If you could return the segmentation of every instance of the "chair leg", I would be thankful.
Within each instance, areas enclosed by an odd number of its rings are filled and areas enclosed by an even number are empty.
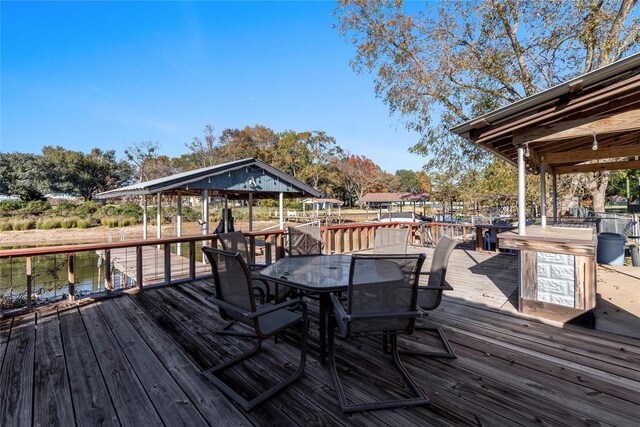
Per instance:
[[[216,386],[225,394],[240,405],[245,411],[250,411],[256,406],[270,398],[283,389],[301,377],[304,373],[306,361],[307,327],[306,323],[309,321],[305,319],[301,341],[301,353],[298,367],[294,373],[285,379],[274,385],[272,387],[250,400],[244,398],[224,382],[217,374],[222,371],[254,355],[261,348],[262,338],[258,338],[256,345],[249,351],[211,368],[205,372]]]
[[[386,400],[363,404],[348,404],[344,390],[338,374],[336,363],[334,343],[334,325],[330,323],[329,327],[328,336],[329,366],[333,383],[335,388],[341,410],[344,413],[390,409],[411,406],[417,406],[429,404],[430,401],[424,393],[415,382],[401,362],[397,346],[397,335],[388,333],[388,337],[391,341],[391,349],[393,356],[394,364],[417,397],[392,400]]]
[[[441,327],[417,326],[414,330],[427,331],[433,331],[437,332],[438,336],[446,351],[442,352],[429,352],[413,350],[400,350],[399,353],[405,355],[410,355],[427,357],[432,358],[437,358],[456,359],[457,357],[446,336],[444,332]]]

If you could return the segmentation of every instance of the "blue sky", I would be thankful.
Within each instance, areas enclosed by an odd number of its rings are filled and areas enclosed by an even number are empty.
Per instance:
[[[86,151],[92,148],[115,149],[121,158],[126,147],[138,142],[150,140],[159,143],[162,154],[174,157],[186,152],[185,143],[202,134],[205,125],[212,124],[218,133],[224,129],[260,124],[279,132],[290,129],[297,131],[321,130],[336,138],[338,145],[356,154],[365,155],[391,174],[400,169],[420,170],[426,159],[406,151],[418,141],[419,135],[406,131],[399,117],[389,115],[387,107],[374,95],[372,76],[355,74],[348,64],[355,51],[331,26],[337,21],[332,15],[335,2],[12,2],[1,1],[0,107],[0,152],[40,152],[44,145],[60,145],[68,149]]]

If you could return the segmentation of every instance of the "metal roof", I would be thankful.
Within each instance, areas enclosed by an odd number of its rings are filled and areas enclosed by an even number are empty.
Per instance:
[[[310,186],[260,160],[253,158],[249,158],[180,173],[157,179],[138,183],[100,193],[95,196],[101,199],[127,196],[156,194],[161,192],[167,194],[173,194],[179,191],[185,194],[193,194],[200,195],[202,190],[209,190],[211,195],[225,195],[231,198],[246,198],[250,192],[256,198],[277,198],[281,191],[287,197],[311,196],[316,197],[322,196],[319,192]]]
[[[537,170],[543,156],[552,161],[546,161],[549,166],[562,169],[565,173],[581,163],[590,160],[640,155],[640,126],[637,119],[640,108],[640,52],[614,63],[578,77],[534,95],[470,120],[452,128],[452,132],[489,151],[511,164],[517,164],[517,146],[526,143],[532,155],[526,159],[529,170]],[[598,151],[592,149],[595,131]],[[616,156],[616,151],[624,150],[624,156]]]

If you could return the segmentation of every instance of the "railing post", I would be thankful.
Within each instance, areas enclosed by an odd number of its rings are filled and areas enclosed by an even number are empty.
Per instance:
[[[74,259],[74,253],[68,253],[68,294],[69,302],[74,302],[75,298],[75,282]]]
[[[110,249],[106,249],[104,253],[105,275],[105,291],[108,295],[113,289],[113,284],[111,278],[111,253]]]
[[[278,234],[276,238],[276,252],[275,256],[277,260],[284,257],[284,235],[282,234]]]
[[[196,276],[196,271],[195,267],[196,263],[196,242],[194,241],[190,241],[189,244],[189,279],[194,280]]]
[[[164,254],[164,283],[166,284],[170,284],[171,282],[171,259],[170,244],[166,242],[163,246]]]
[[[265,258],[265,265],[268,265],[272,264],[272,242],[274,239],[270,236],[265,236],[265,250],[264,254]]]
[[[26,307],[29,311],[32,307],[32,302],[31,298],[32,292],[32,261],[30,256],[26,256]]]
[[[143,289],[143,250],[142,246],[136,246],[136,284],[138,289],[141,290]]]
[[[249,236],[249,259],[250,263],[255,264],[255,240],[255,236]],[[265,245],[266,247],[266,243],[265,241]]]

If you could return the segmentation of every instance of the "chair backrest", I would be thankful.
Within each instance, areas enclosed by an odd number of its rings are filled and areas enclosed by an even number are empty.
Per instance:
[[[297,227],[288,227],[289,251],[289,256],[312,255],[317,255],[322,254],[322,238],[319,223],[316,224],[304,225]]]
[[[406,254],[407,248],[407,244],[409,233],[409,228],[388,228],[378,227],[375,232],[374,247],[373,254]]]
[[[432,287],[442,287],[445,282],[447,268],[450,256],[457,243],[456,240],[443,236],[439,241],[434,251],[432,258],[428,282],[427,286]],[[431,310],[437,307],[440,303],[442,296],[442,290],[426,290],[424,289],[419,291],[419,300],[418,305],[425,310]]]
[[[211,264],[216,297],[219,300],[232,305],[244,311],[251,312],[256,311],[256,307],[252,282],[251,278],[251,274],[245,262],[239,253],[230,252],[203,246],[202,249]],[[228,319],[236,319],[253,326],[253,322],[249,322],[229,311],[220,308],[220,313],[223,318]]]
[[[351,260],[348,291],[347,312],[351,317],[348,333],[399,332],[412,333],[415,323],[415,318],[410,315],[416,311],[419,274],[425,259],[425,254],[421,253],[408,255],[382,255],[354,254]]]
[[[249,251],[246,239],[244,235],[241,231],[233,231],[235,232],[222,233],[218,235],[221,245],[223,250],[233,253],[239,253],[247,264],[247,265],[251,264],[251,260],[249,256]]]

